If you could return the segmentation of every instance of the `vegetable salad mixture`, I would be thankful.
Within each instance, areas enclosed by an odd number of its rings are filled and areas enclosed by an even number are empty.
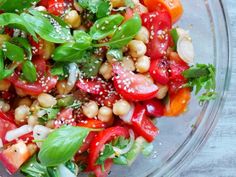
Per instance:
[[[181,17],[183,10],[180,0],[50,0],[0,0],[0,149],[0,160],[2,164],[11,175],[19,171],[28,177],[74,177],[83,172],[100,177],[107,177],[113,164],[130,166],[141,152],[146,157],[152,152],[152,143],[160,132],[154,123],[156,118],[165,117],[176,117],[186,112],[193,89],[198,98],[200,103],[216,98],[215,87],[215,67],[210,64],[194,64],[194,51],[192,41],[188,31],[174,25]]]

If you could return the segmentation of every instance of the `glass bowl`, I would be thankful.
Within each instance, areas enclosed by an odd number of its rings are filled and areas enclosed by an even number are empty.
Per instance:
[[[182,0],[184,6],[185,12],[183,17],[177,25],[189,30],[191,34],[195,48],[196,57],[195,62],[198,63],[213,63],[217,69],[217,76],[216,74],[218,98],[216,100],[201,106],[197,102],[196,97],[193,96],[188,111],[183,115],[177,118],[162,118],[157,120],[157,125],[160,129],[160,133],[154,144],[154,151],[150,157],[143,157],[141,154],[131,167],[119,166],[114,166],[109,177],[140,177],[173,176],[177,175],[185,165],[186,166],[203,145],[211,133],[217,122],[219,113],[225,100],[226,92],[230,77],[230,34],[229,25],[227,18],[226,11],[224,7],[223,0]],[[0,172],[0,176],[5,177],[11,176],[1,167]],[[23,176],[18,174],[14,176]]]

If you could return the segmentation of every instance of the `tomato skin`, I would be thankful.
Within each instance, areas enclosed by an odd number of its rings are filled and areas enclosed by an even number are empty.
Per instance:
[[[168,72],[169,67],[169,63],[167,59],[156,59],[154,60],[155,59],[151,60],[151,64],[150,67],[149,72],[152,78],[157,82],[163,85],[164,85],[168,84],[169,80],[169,70]]]
[[[164,115],[164,106],[161,102],[161,101],[156,99],[152,99],[152,100],[145,101],[143,104],[145,107],[147,116],[157,118],[155,117],[160,117]]]
[[[164,111],[164,115],[166,116],[175,117],[180,115],[186,111],[188,103],[189,103],[191,96],[191,92],[189,88],[181,88],[183,89],[179,89],[176,93],[170,95],[170,99],[168,104],[166,106]]]
[[[16,124],[12,122],[10,117],[9,117],[4,113],[0,110],[0,137],[3,143],[3,144],[7,143],[6,139],[5,138],[6,133],[11,130],[15,129],[18,127],[15,125]]]
[[[38,4],[41,6],[48,7],[48,0],[40,0],[40,2]]]
[[[169,31],[171,28],[171,19],[169,14],[165,11],[154,11],[156,12],[145,13],[141,15],[143,27],[144,25],[149,31],[151,35],[150,36],[150,40],[148,44],[147,45],[147,55],[151,57],[151,59],[157,59],[163,57],[166,53],[167,49],[169,46],[170,36]]]
[[[101,95],[106,91],[107,87],[107,83],[100,78],[90,79],[81,79],[81,78],[77,81],[76,85],[78,88],[87,93],[93,94],[96,95]]]
[[[47,8],[49,13],[50,13],[57,16],[63,15],[65,9],[64,8],[65,4],[64,6],[64,0],[48,0],[48,8]]]
[[[114,65],[113,63],[113,72],[115,76],[113,78],[114,87],[115,87],[117,92],[128,101],[142,101],[154,98],[158,90],[158,87],[152,83],[149,82],[146,77],[140,74],[135,74],[132,72],[125,70],[119,63],[115,63]]]
[[[103,122],[99,120],[88,118],[87,119],[79,121],[79,123],[77,123],[77,126],[89,128],[99,128],[97,129],[108,127],[106,126],[108,125]]]
[[[84,143],[83,144],[80,148],[78,152],[80,154],[81,154],[89,149],[91,143],[94,138],[97,134],[97,132],[90,132],[86,138]]]
[[[73,117],[73,109],[71,108],[66,108],[64,109],[59,113],[55,122],[54,123],[55,128],[59,128],[64,125],[67,125],[76,126],[76,123]]]
[[[89,160],[88,169],[90,169],[94,171],[96,175],[97,176],[101,177],[105,177],[109,174],[108,173],[110,170],[111,165],[109,164],[106,165],[105,172],[100,173],[102,172],[98,169],[101,168],[99,165],[96,165],[96,162],[99,156],[100,152],[106,143],[112,140],[116,137],[122,136],[128,138],[129,136],[129,134],[128,129],[127,129],[123,127],[118,126],[114,127],[108,128],[98,133],[98,134],[92,141],[90,145]],[[109,159],[104,163],[109,163],[110,160]]]
[[[13,145],[6,149],[1,152],[0,153],[0,160],[5,168],[9,171],[10,174],[14,174],[26,160],[30,157],[30,153],[26,145],[23,141],[19,141],[18,143]]]
[[[145,106],[138,104],[135,107],[134,113],[131,120],[133,128],[136,133],[144,138],[149,142],[152,142],[155,138],[157,135],[159,131],[158,129],[146,115],[146,111]]]
[[[95,170],[94,168],[94,173],[96,176],[97,177],[107,177],[109,173],[113,163],[113,160],[111,159],[107,159],[104,164],[104,167],[105,171],[102,171],[102,170],[101,166],[96,166]]]
[[[42,55],[43,53],[43,39],[38,38],[39,41],[38,42],[34,41],[33,37],[31,35],[29,38],[29,41],[32,47],[32,51],[33,55]]]
[[[170,74],[169,91],[171,93],[176,93],[187,81],[182,74],[182,72],[188,69],[190,69],[189,68],[188,64],[183,61],[176,52],[171,52],[169,57],[170,61]]]

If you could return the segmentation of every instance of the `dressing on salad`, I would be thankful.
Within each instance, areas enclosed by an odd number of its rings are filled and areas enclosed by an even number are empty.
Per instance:
[[[152,143],[160,131],[154,121],[159,118],[176,117],[187,112],[192,90],[198,97],[200,104],[216,98],[215,67],[211,64],[194,64],[194,50],[190,32],[174,25],[183,15],[183,8],[180,0],[23,0],[0,0],[0,160],[2,164],[11,175],[19,171],[26,176],[35,177],[74,177],[84,172],[93,174],[98,177],[106,177],[109,173],[113,164],[130,166],[140,153],[148,157],[152,151],[153,147]]]

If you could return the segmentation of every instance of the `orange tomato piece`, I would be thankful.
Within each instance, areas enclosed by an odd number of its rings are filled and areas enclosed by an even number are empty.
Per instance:
[[[166,105],[164,113],[165,116],[170,116],[170,117],[174,116],[178,116],[186,111],[187,107],[191,97],[191,93],[190,89],[186,88],[179,89],[177,93],[170,96],[170,99],[168,104]]]
[[[180,0],[144,0],[144,4],[147,6],[150,11],[161,10],[164,8],[166,8],[170,14],[172,19],[172,22],[173,24],[179,20],[183,13],[183,7]]]

